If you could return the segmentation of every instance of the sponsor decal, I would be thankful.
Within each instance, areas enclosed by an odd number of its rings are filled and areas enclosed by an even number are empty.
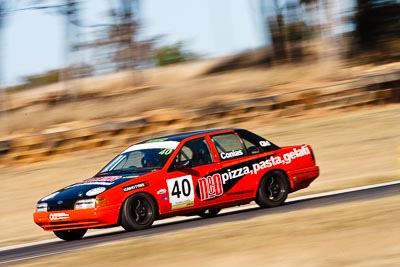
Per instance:
[[[67,189],[78,186],[85,185],[91,185],[108,186],[113,185],[116,180],[123,178],[123,176],[105,176],[101,177],[95,177],[83,180],[83,182],[74,184],[66,187],[65,189]]]
[[[283,156],[282,157],[278,156],[271,156],[270,158],[252,165],[253,170],[251,172],[255,174],[256,174],[261,170],[282,164],[290,164],[294,159],[302,157],[311,153],[307,146],[305,145],[304,145],[299,149],[294,148],[293,151],[283,154]]]
[[[162,150],[157,154],[162,155],[170,155],[174,150],[170,148],[166,148]]]
[[[146,180],[145,182],[142,182],[131,185],[123,188],[124,193],[125,192],[129,192],[130,191],[139,189],[149,186],[149,184]]]
[[[224,191],[228,191],[238,180],[248,174],[252,173],[248,166],[243,166],[233,170],[229,169],[222,173],[216,173],[211,176],[204,177],[199,179],[198,188],[199,186],[199,196],[202,201],[207,200],[213,199],[223,195]]]
[[[244,155],[243,151],[241,150],[234,150],[230,152],[224,152],[220,153],[220,157],[223,159],[228,159]]]
[[[264,170],[273,166],[289,164],[297,158],[302,157],[311,153],[308,147],[305,145],[300,148],[293,148],[293,150],[282,155],[271,155],[261,161],[258,159],[249,161],[231,166],[228,168],[221,169],[219,172],[210,174],[205,177],[199,178],[196,190],[198,197],[203,201],[214,199],[219,197],[230,190],[240,179],[247,175],[255,175]],[[227,195],[251,193],[251,192],[242,191],[238,192],[232,192]]]
[[[233,170],[228,169],[226,173],[222,173],[221,175],[223,184],[226,184],[229,180],[236,179],[240,178],[247,174],[251,173],[250,168],[247,166],[243,166],[245,167],[235,169]]]
[[[100,182],[113,182],[123,177],[121,176],[105,176],[101,177],[95,177],[84,180],[83,183],[87,183]]]
[[[45,201],[55,197],[58,193],[59,195],[59,192],[54,192],[56,193],[53,193],[41,199],[40,201]]]
[[[161,189],[157,191],[157,195],[165,194],[167,191],[164,187],[163,189]]]
[[[223,188],[222,179],[220,173],[215,174],[211,176],[207,176],[206,178],[201,178],[198,180],[200,191],[200,198],[202,201],[215,198],[222,195],[224,191]]]
[[[99,194],[105,191],[107,189],[104,187],[96,187],[98,188],[94,188],[86,192],[86,196],[94,196]]]
[[[186,176],[178,177],[177,178],[169,179],[167,181],[169,196],[169,201],[172,205],[172,209],[177,209],[189,207],[194,205],[194,197],[193,180],[191,174]]]
[[[231,166],[228,168],[221,169],[219,172],[211,174],[206,177],[200,178],[196,190],[198,197],[203,201],[211,200],[219,197],[230,190],[238,181],[246,175],[252,173],[251,169],[252,163],[258,162],[255,160],[250,161],[242,163]]]
[[[62,213],[50,213],[49,215],[49,219],[50,221],[54,221],[68,219],[70,218],[70,215],[66,213],[60,212]]]
[[[260,146],[265,147],[266,147],[271,145],[269,141],[265,140],[266,141],[261,141],[259,142]]]

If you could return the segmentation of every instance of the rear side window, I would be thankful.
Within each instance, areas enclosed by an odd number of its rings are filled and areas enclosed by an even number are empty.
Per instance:
[[[242,137],[242,139],[244,143],[246,148],[249,155],[256,154],[260,153],[261,151],[254,142]]]
[[[239,157],[245,155],[245,151],[240,140],[239,139],[235,134],[231,133],[228,134],[224,134],[211,137],[216,147],[220,157],[223,160],[227,160]]]

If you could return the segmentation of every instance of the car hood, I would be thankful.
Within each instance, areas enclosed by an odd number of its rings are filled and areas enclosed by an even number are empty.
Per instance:
[[[76,201],[80,199],[84,199],[95,198],[98,194],[102,193],[107,190],[130,180],[137,178],[146,174],[151,171],[146,171],[148,172],[143,172],[131,174],[115,175],[99,176],[95,176],[91,178],[86,179],[81,182],[70,185],[51,194],[45,197],[38,201],[38,203],[46,202],[48,205],[48,211],[60,210],[64,210],[73,209]]]

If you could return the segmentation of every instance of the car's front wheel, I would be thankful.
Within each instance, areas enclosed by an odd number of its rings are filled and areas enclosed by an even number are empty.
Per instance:
[[[286,176],[283,172],[279,171],[272,171],[263,177],[260,183],[257,195],[256,202],[259,206],[264,208],[269,207],[274,207],[282,205],[285,201],[288,195],[289,188],[288,183]]]
[[[156,206],[154,201],[150,195],[143,193],[139,193],[134,195],[133,195],[126,200],[122,208],[121,215],[121,225],[125,230],[129,231],[140,230],[148,228],[152,225],[155,219],[156,215]]]
[[[71,230],[62,230],[54,231],[54,233],[57,237],[66,241],[69,241],[81,239],[86,233],[87,231],[87,229],[73,229]]]

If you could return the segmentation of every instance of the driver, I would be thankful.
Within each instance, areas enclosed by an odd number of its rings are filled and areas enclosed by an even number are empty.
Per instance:
[[[159,167],[160,165],[160,161],[159,161],[157,153],[151,152],[153,151],[149,151],[145,153],[142,159],[142,166],[145,167]]]

